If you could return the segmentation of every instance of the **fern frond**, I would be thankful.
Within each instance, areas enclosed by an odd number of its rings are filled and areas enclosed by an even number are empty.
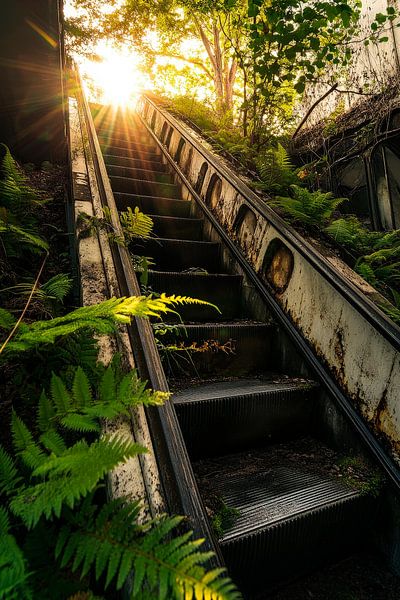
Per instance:
[[[363,254],[370,245],[369,239],[371,232],[364,228],[359,220],[353,216],[342,218],[335,220],[325,228],[325,232],[333,238],[338,243],[352,251]]]
[[[310,191],[297,185],[290,185],[292,197],[279,197],[275,198],[271,205],[280,207],[291,220],[301,222],[307,225],[322,227],[329,219],[338,206],[346,200],[345,198],[334,198],[331,192],[324,193],[319,190],[315,192]]]
[[[74,404],[75,408],[83,408],[92,404],[92,392],[88,378],[81,367],[78,367],[75,372],[72,388],[72,392]]]
[[[72,289],[73,281],[68,274],[63,273],[59,273],[40,286],[40,291],[44,294],[46,299],[55,300],[62,302]]]
[[[62,414],[67,413],[71,409],[73,405],[72,398],[67,389],[64,383],[61,378],[57,376],[53,373],[51,379],[51,394],[52,400],[57,411]]]
[[[27,573],[24,555],[23,551],[20,549],[14,537],[9,533],[10,529],[10,525],[8,515],[4,507],[0,507],[0,600],[18,600],[23,599],[30,600],[32,595],[27,584],[29,574]]]
[[[212,306],[218,310],[214,305],[205,301],[179,296],[167,296],[163,294],[158,298],[140,296],[112,298],[98,304],[79,308],[64,316],[45,321],[37,321],[29,325],[21,324],[14,337],[5,348],[5,352],[22,352],[36,347],[41,344],[53,344],[58,338],[75,333],[83,329],[88,329],[101,334],[110,334],[114,332],[118,323],[130,324],[132,316],[142,317],[159,316],[164,313],[172,312],[174,306],[186,304],[198,304]]]
[[[37,416],[37,422],[39,430],[43,432],[47,431],[53,427],[53,422],[56,412],[54,408],[52,403],[47,396],[43,390],[39,400]]]
[[[0,308],[0,329],[4,329],[7,331],[11,330],[14,326],[16,322],[16,320],[12,314],[6,310],[2,308]]]
[[[42,434],[40,437],[40,441],[43,446],[50,452],[58,456],[62,455],[66,450],[67,448],[64,440],[58,432],[53,429],[50,429]]]
[[[362,261],[358,261],[355,266],[354,269],[362,278],[373,286],[377,286],[377,279],[373,268],[368,264]]]
[[[44,453],[34,439],[31,433],[23,421],[19,418],[15,412],[12,413],[11,427],[13,443],[16,452],[21,458],[24,463],[30,468],[35,468],[41,464],[46,458]]]
[[[291,161],[287,151],[279,142],[276,148],[268,148],[265,152],[258,154],[255,158],[255,162],[258,172],[263,183],[261,187],[272,192],[283,191],[287,189],[296,179]]]
[[[58,456],[51,455],[46,457],[33,471],[32,476],[36,478],[46,478],[41,482],[28,486],[12,499],[10,504],[12,512],[20,517],[29,528],[34,527],[42,516],[49,518],[54,514],[59,517],[64,504],[72,508],[78,500],[92,491],[106,474],[119,464],[134,456],[147,451],[144,447],[126,440],[116,437],[112,438],[104,437],[89,445],[85,440],[81,440]]]
[[[147,239],[151,237],[154,225],[154,221],[137,207],[135,207],[133,212],[130,206],[127,210],[120,213],[120,219],[124,234],[129,239],[136,237]]]
[[[14,243],[21,243],[28,249],[33,252],[47,251],[49,247],[47,242],[38,235],[19,226],[5,223],[4,221],[0,219],[0,231],[5,237],[9,235]]]
[[[381,248],[367,255],[364,255],[363,260],[368,263],[372,265],[379,265],[386,264],[390,261],[396,260],[400,255],[400,246],[396,246],[391,248]]]
[[[20,476],[18,474],[18,470],[12,457],[0,446],[0,494],[8,495],[15,491],[21,480]]]
[[[128,503],[125,498],[112,501],[100,508],[87,503],[78,516],[74,516],[60,533],[55,555],[61,560],[62,567],[72,563],[72,570],[80,570],[82,578],[92,571],[98,580],[105,573],[107,587],[113,582],[118,591],[123,586],[132,571],[133,577],[132,598],[142,597],[143,590],[149,590],[149,597],[154,599],[187,598],[223,600],[238,600],[241,596],[229,578],[221,577],[223,570],[219,569],[207,572],[204,566],[213,553],[198,551],[203,540],[191,540],[191,532],[173,538],[169,535],[182,521],[182,517],[166,517],[153,521],[141,528],[137,527],[138,503]]]

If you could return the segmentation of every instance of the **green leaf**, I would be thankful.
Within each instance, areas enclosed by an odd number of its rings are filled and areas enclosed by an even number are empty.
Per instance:
[[[81,367],[78,367],[75,373],[73,384],[73,395],[74,403],[77,408],[82,408],[86,406],[90,406],[92,402],[92,394],[91,389],[88,378]]]
[[[73,406],[73,404],[71,396],[67,390],[65,385],[61,378],[57,376],[53,373],[51,379],[51,390],[52,400],[56,408],[58,413],[67,413]]]

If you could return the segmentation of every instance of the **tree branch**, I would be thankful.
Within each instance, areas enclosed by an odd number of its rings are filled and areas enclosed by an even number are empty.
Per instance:
[[[210,70],[199,60],[193,59],[170,53],[158,52],[153,52],[154,55],[168,58],[172,58],[178,60],[189,63],[202,69],[212,81],[214,77]]]
[[[338,83],[335,83],[335,84],[316,101],[315,101],[301,121],[299,125],[295,131],[292,137],[292,140],[294,140],[316,107],[331,93],[338,88]]]

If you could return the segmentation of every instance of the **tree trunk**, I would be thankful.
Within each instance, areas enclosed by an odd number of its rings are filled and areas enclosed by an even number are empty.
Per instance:
[[[234,58],[229,66],[229,59],[225,54],[221,46],[221,33],[217,24],[213,22],[212,30],[213,38],[212,43],[196,17],[194,20],[204,46],[212,66],[213,78],[216,96],[217,112],[224,115],[233,109],[233,91],[237,70],[237,62]]]

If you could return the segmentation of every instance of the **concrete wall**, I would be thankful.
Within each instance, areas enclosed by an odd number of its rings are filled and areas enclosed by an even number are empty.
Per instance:
[[[14,0],[10,2],[3,2],[0,12],[0,142],[6,143],[17,157],[24,162],[40,163],[45,160],[57,163],[66,161],[66,138],[63,99],[63,64],[64,58],[62,16],[62,0]]]
[[[144,98],[139,107],[140,112],[157,137],[163,142],[188,179],[224,228],[236,242],[255,271],[264,282],[322,361],[326,365],[372,429],[388,446],[396,461],[400,464],[400,354],[388,339],[354,307],[347,293],[337,292],[332,277],[323,273],[314,265],[321,264],[334,271],[346,290],[353,290],[362,298],[364,293],[372,299],[376,296],[376,291],[335,256],[327,253],[323,256],[313,249],[288,227],[279,225],[280,219],[276,215],[269,218],[265,205],[222,161],[194,142],[187,128]],[[379,310],[372,307],[382,319],[386,319]],[[400,329],[393,325],[396,335],[400,333]],[[310,260],[311,251],[318,259]],[[293,235],[298,241],[293,244]]]

